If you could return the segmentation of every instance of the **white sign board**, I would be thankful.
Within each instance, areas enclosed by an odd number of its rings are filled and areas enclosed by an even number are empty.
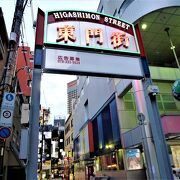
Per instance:
[[[139,79],[143,77],[143,72],[141,66],[141,61],[140,57],[112,55],[93,53],[89,53],[70,50],[65,50],[45,48],[45,54],[44,71],[46,72],[57,71],[62,72],[64,71],[69,72],[82,73],[89,75],[95,75],[93,74],[99,75],[103,74],[105,76],[111,76],[109,75],[116,77],[129,77],[133,79]]]
[[[12,109],[14,108],[16,94],[15,93],[11,93],[5,92],[3,98],[2,107],[7,107],[8,109],[8,107]]]
[[[13,126],[12,125],[12,123],[14,108],[16,94],[15,93],[11,93],[5,92],[3,98],[2,106],[1,109],[1,113],[0,126],[9,127]]]
[[[2,109],[1,112],[0,126],[9,127],[13,126],[12,125],[13,111],[14,110],[6,109]]]

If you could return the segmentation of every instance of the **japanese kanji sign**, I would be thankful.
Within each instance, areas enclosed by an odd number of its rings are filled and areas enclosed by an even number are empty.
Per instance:
[[[80,74],[87,75],[119,77],[124,78],[140,79],[143,77],[143,73],[138,45],[133,25],[117,18],[98,13],[78,11],[51,11],[46,14],[46,25],[44,39],[44,57],[43,70],[44,72],[55,73]]]
[[[108,51],[113,51],[127,53],[139,54],[139,49],[134,31],[134,28],[132,24],[128,23],[117,18],[98,13],[87,12],[73,11],[53,11],[47,13],[46,31],[44,44],[48,44],[63,45],[68,46],[66,45],[90,49],[100,49]]]

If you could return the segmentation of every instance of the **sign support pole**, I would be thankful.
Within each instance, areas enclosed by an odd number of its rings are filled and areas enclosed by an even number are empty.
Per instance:
[[[142,80],[143,89],[144,91],[145,103],[148,110],[149,121],[153,139],[153,143],[154,147],[156,153],[156,157],[158,165],[158,168],[156,168],[159,172],[161,180],[162,179],[164,179],[173,180],[173,176],[170,161],[166,143],[162,128],[160,116],[158,109],[158,107],[156,101],[156,92],[155,94],[152,92],[148,92],[149,85],[150,86],[152,86],[152,80],[150,76],[150,73],[148,65],[146,62],[147,61],[142,39],[138,26],[136,26],[136,32],[140,48],[141,55],[144,72],[145,76],[145,80]],[[150,170],[152,176],[156,173],[154,172],[153,174],[153,170],[154,169]],[[150,153],[154,153],[154,150],[150,149],[149,150]],[[150,167],[155,169],[155,164],[154,167]],[[158,178],[153,178],[154,180]]]
[[[34,65],[32,85],[31,104],[30,108],[29,129],[29,135],[28,160],[26,170],[26,180],[37,180],[38,159],[38,153],[39,133],[39,123],[40,103],[40,86],[42,70],[41,68],[43,57],[43,51],[42,49],[43,45],[44,25],[44,12],[40,9],[38,9],[37,20],[36,29],[35,50],[34,61]]]
[[[39,140],[38,142],[39,132],[39,120],[40,102],[40,89],[41,73],[41,69],[34,69],[33,72],[33,82],[32,91],[30,111],[29,130],[29,145],[28,150],[29,148],[28,157],[28,161],[26,169],[26,180],[35,180],[37,179],[37,175],[38,157],[38,153],[37,155],[38,150],[38,146]]]
[[[156,95],[150,94],[148,94],[148,91],[147,89],[151,84],[152,86],[152,82],[150,78],[146,78],[148,79],[143,82],[146,102],[148,110],[150,121],[150,125],[153,137],[156,154],[158,164],[159,168],[159,171],[161,179],[164,179],[173,180],[173,176],[171,167],[170,162],[169,156],[165,139],[162,128],[161,121],[157,105],[156,100]]]

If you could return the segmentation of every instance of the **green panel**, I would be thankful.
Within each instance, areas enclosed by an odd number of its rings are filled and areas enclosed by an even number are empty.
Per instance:
[[[127,100],[131,100],[132,102],[132,97],[130,93],[128,93],[122,98],[126,101]]]
[[[135,111],[121,111],[121,128],[124,129],[131,129],[137,126],[137,122],[136,113]]]
[[[156,96],[156,100],[159,101],[161,100],[161,98],[159,94]]]
[[[165,110],[177,110],[176,105],[174,102],[165,102],[164,105]]]
[[[174,80],[178,79],[178,77],[179,69],[177,68],[173,68],[161,67],[157,67],[151,66],[149,67],[150,69],[151,76],[153,80]]]
[[[171,92],[172,84],[173,83],[166,83],[154,82],[153,84],[158,86],[160,93],[170,93]]]
[[[135,110],[136,108],[134,99],[133,94],[134,93],[129,92],[123,97],[124,105],[125,110]]]
[[[135,110],[134,103],[132,102],[126,102],[124,103],[125,109],[126,110]]]
[[[163,101],[173,101],[174,103],[174,99],[172,95],[168,94],[162,94],[162,97]]]
[[[163,106],[162,102],[157,102],[159,110],[163,110],[164,109]]]

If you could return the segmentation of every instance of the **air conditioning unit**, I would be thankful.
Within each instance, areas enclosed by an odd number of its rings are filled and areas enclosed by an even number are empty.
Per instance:
[[[22,104],[21,113],[21,124],[25,124],[29,123],[29,112],[30,112],[29,108],[29,104],[22,103],[24,104]]]

